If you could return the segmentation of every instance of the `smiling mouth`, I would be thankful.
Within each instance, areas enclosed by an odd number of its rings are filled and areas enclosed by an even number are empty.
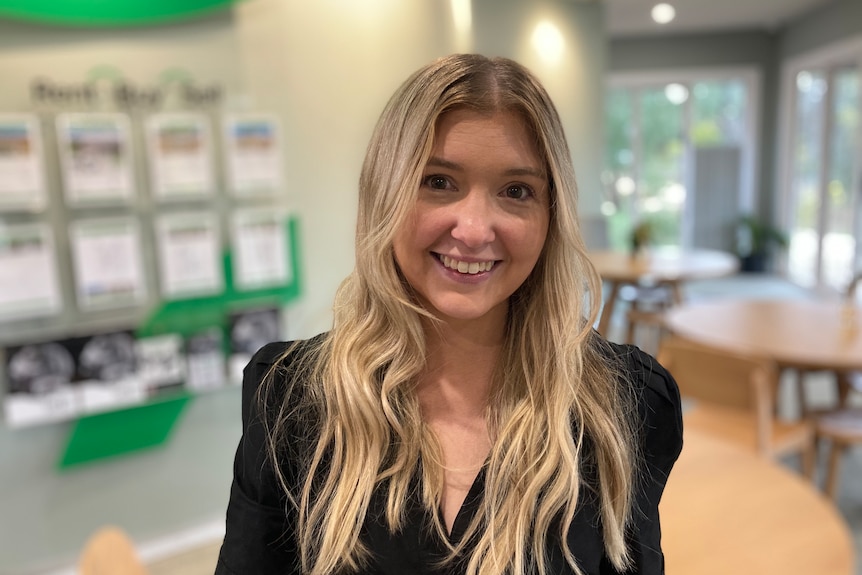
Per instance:
[[[445,255],[434,254],[444,267],[463,274],[474,275],[489,271],[496,265],[497,261],[492,260],[481,262],[470,262],[460,261]]]

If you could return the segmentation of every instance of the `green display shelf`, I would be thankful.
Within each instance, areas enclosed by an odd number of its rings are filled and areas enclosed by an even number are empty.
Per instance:
[[[59,461],[59,468],[64,469],[106,458],[118,456],[160,446],[168,440],[184,409],[194,396],[187,392],[176,392],[171,395],[151,400],[147,403],[82,417],[73,426],[64,451]],[[299,221],[292,216],[285,223],[291,258],[291,280],[288,284],[250,291],[240,291],[233,285],[231,252],[224,253],[225,291],[219,295],[205,298],[166,302],[155,309],[135,331],[137,337],[143,337],[171,333],[187,336],[211,327],[226,329],[229,315],[233,312],[263,306],[279,306],[288,304],[299,296],[301,289],[300,235]]]
[[[118,456],[160,446],[168,440],[183,411],[192,399],[191,395],[184,393],[123,409],[84,417],[79,419],[74,425],[59,464],[61,470],[97,460]]]

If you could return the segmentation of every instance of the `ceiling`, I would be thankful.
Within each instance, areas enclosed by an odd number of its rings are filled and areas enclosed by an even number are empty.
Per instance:
[[[702,32],[741,29],[762,29],[773,30],[813,9],[833,2],[835,0],[604,0],[608,32],[611,37],[636,36]],[[676,7],[676,19],[665,25],[655,25],[650,16],[651,7],[660,1],[668,2]]]

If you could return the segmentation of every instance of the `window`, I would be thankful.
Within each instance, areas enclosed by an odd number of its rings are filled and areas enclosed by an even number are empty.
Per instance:
[[[820,53],[804,60],[789,63],[785,70],[785,95],[789,104],[785,115],[789,129],[789,143],[783,154],[785,170],[781,196],[785,224],[790,232],[787,271],[790,278],[801,285],[840,292],[846,289],[855,269],[862,268],[862,250],[858,247],[862,233],[862,201],[858,174],[862,163],[862,145],[860,141],[862,98],[860,91],[860,58],[862,51],[860,47]]]
[[[612,77],[606,95],[604,198],[602,213],[608,217],[610,242],[615,249],[627,249],[631,232],[640,221],[650,224],[653,243],[658,245],[731,249],[734,239],[733,221],[742,210],[752,206],[753,152],[756,131],[753,110],[755,75],[750,72],[716,74],[711,77],[706,74],[681,74],[664,77]],[[716,233],[711,237],[701,233],[701,224],[711,223]],[[716,206],[724,206],[717,213]]]

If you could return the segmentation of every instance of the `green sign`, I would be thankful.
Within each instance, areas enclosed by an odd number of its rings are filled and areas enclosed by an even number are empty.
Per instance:
[[[154,24],[192,18],[230,6],[239,0],[0,0],[0,18],[11,18],[53,24],[76,26],[98,26],[102,27],[115,26]]]

